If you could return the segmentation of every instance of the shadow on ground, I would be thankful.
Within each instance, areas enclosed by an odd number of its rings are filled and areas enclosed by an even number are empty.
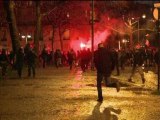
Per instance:
[[[116,78],[111,78],[111,81],[119,81],[120,82],[120,86],[123,87],[130,87],[132,85],[130,84],[129,83],[120,81]],[[96,87],[96,84],[86,84],[86,86],[95,87]],[[105,85],[102,81],[102,86],[106,87],[105,86]]]
[[[100,111],[100,107],[102,103],[97,103],[94,108],[92,112],[92,115],[88,117],[88,119],[86,120],[118,120],[118,115],[121,114],[121,109],[116,109],[110,106],[109,107],[105,107],[103,111],[101,113]]]

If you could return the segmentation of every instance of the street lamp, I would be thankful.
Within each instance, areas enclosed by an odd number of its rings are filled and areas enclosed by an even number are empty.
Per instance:
[[[23,40],[25,37],[26,45],[28,42],[28,40],[26,39],[31,38],[31,35],[23,35],[21,36]]]
[[[122,43],[123,43],[125,48],[126,48],[127,40],[126,39],[122,39]]]
[[[146,17],[145,13],[144,15],[143,13],[142,18],[145,19]]]
[[[132,23],[131,22],[131,26],[137,23],[138,25],[138,29],[137,27],[138,31],[137,29],[138,33],[137,31],[138,40],[138,44],[140,40],[139,41],[140,35],[140,29],[139,31],[140,27],[139,25],[140,17],[139,17],[136,19],[138,20]],[[145,19],[146,17],[145,13],[144,15],[143,13],[142,18]],[[133,21],[135,18],[132,18]]]

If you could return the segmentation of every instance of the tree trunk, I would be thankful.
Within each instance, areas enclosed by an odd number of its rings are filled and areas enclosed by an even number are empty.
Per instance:
[[[63,43],[61,30],[61,25],[59,25],[59,31],[60,43],[61,49],[63,52]]]
[[[40,8],[40,1],[35,1],[36,3],[36,25],[35,34],[34,43],[35,51],[37,54],[38,56],[39,54],[39,42],[41,31],[41,15],[40,11],[41,13]]]
[[[52,51],[54,51],[53,44],[54,44],[54,40],[55,28],[53,24],[52,26],[53,31],[52,36]]]
[[[8,0],[6,1],[4,1],[4,5],[7,13],[7,20],[9,24],[10,36],[11,34],[12,48],[13,52],[15,52],[15,54],[20,47],[20,38],[18,34],[19,34],[17,26],[16,19],[14,11],[14,1]]]

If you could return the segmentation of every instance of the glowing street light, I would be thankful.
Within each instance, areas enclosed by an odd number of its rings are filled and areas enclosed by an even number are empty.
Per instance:
[[[25,36],[24,35],[21,36],[24,40]]]
[[[123,39],[122,42],[125,43],[128,41],[125,39]]]
[[[145,13],[144,15],[143,13],[142,18],[145,19],[146,17]]]
[[[31,35],[27,35],[27,38],[31,38]]]
[[[27,38],[31,38],[31,35],[25,35],[27,36],[23,35],[21,37],[23,40],[25,37],[26,45],[28,41]]]
[[[140,40],[139,39],[140,34],[139,29],[139,24],[140,18],[138,18],[137,21],[133,22],[131,25],[135,25],[133,24],[138,23],[138,44]],[[142,17],[144,20],[146,18],[146,14],[143,14]],[[135,20],[135,18],[132,18],[132,20]]]
[[[67,14],[67,18],[71,17],[70,16],[68,11]]]
[[[122,43],[125,45],[125,49],[126,47],[127,40],[126,39],[122,39]]]

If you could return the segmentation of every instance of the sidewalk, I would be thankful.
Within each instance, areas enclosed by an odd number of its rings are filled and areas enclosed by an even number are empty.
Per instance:
[[[159,120],[160,116],[160,95],[157,94],[156,89],[156,75],[151,72],[145,73],[146,79],[146,84],[142,85],[138,74],[134,79],[136,83],[132,84],[127,82],[128,77],[130,68],[128,68],[119,76],[114,76],[113,72],[112,78],[120,80],[122,87],[121,91],[118,94],[115,89],[103,87],[103,91],[104,101],[102,104],[97,103],[96,76],[96,71],[88,71],[84,73],[80,70],[78,68],[71,71],[67,67],[58,69],[49,67],[45,69],[41,68],[37,72],[36,78],[27,78],[27,73],[23,74],[24,78],[20,80],[15,77],[16,72],[13,73],[12,79],[6,80],[0,80],[0,120],[117,120]]]

